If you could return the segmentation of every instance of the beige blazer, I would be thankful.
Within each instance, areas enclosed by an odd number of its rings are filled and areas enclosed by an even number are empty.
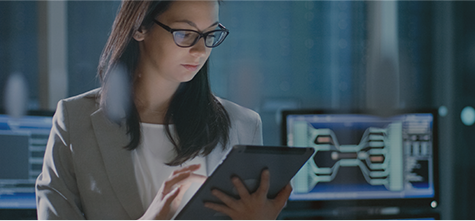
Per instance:
[[[36,182],[36,195],[38,219],[136,219],[142,216],[146,209],[142,205],[138,191],[130,152],[123,148],[128,142],[125,125],[121,127],[105,118],[104,112],[98,105],[95,99],[100,89],[95,89],[84,94],[59,101],[53,120],[53,124],[45,153],[43,169]],[[258,114],[253,111],[226,100],[219,99],[231,118],[230,140],[224,152],[220,145],[206,158],[207,166],[207,174],[211,173],[232,146],[236,144],[247,144],[262,145],[261,119]]]

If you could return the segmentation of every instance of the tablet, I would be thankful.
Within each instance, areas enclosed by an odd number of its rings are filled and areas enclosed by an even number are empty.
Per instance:
[[[270,186],[268,196],[270,199],[275,198],[278,192],[288,184],[292,178],[313,154],[314,148],[300,148],[282,147],[260,146],[235,145],[223,161],[207,179],[200,188],[177,215],[173,219],[184,219],[188,220],[199,219],[211,220],[209,219],[229,219],[229,217],[223,214],[208,208],[204,207],[204,202],[209,202],[222,203],[219,199],[215,197],[211,194],[211,190],[218,189],[229,195],[239,198],[237,191],[231,181],[231,177],[237,176],[241,179],[251,193],[258,189],[262,171],[269,168],[270,176]]]

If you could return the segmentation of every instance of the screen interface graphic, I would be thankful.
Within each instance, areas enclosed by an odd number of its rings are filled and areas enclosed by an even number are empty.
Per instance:
[[[292,181],[294,190],[289,200],[329,200],[364,199],[393,199],[416,198],[430,198],[434,196],[433,123],[433,115],[429,113],[415,113],[413,114],[404,114],[391,117],[383,117],[359,114],[289,114],[286,118],[287,146],[304,147],[309,146],[315,148],[315,153],[299,172]]]

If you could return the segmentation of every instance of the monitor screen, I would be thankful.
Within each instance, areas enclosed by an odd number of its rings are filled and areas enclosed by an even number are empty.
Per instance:
[[[290,201],[320,201],[357,200],[361,202],[368,200],[385,200],[382,204],[392,204],[411,200],[424,199],[435,208],[437,193],[437,167],[436,116],[434,111],[399,111],[394,114],[382,116],[373,112],[356,111],[344,113],[340,112],[320,110],[316,111],[283,111],[283,145],[301,147],[309,146],[315,148],[315,153],[293,179],[293,192],[290,197]]]
[[[0,205],[0,209],[36,209],[34,185],[37,177],[40,173],[42,168],[44,154],[52,123],[52,113],[48,113],[47,116],[25,116],[21,118],[12,118],[7,115],[0,114]]]
[[[440,216],[436,213],[423,213],[421,214],[409,214],[405,215],[401,214],[395,215],[350,215],[328,216],[307,216],[303,215],[289,216],[288,217],[282,216],[280,220],[287,221],[440,221]]]

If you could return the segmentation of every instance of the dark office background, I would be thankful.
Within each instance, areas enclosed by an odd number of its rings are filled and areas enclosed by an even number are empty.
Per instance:
[[[396,82],[384,80],[375,82],[370,67],[379,61],[373,50],[375,43],[372,36],[378,13],[372,11],[379,2],[344,1],[224,1],[221,6],[220,20],[230,31],[230,35],[223,45],[215,49],[211,57],[211,84],[215,94],[257,111],[263,119],[264,144],[280,145],[280,111],[284,109],[316,108],[348,109],[374,107],[385,103],[373,102],[371,92],[381,87],[390,89],[397,88],[397,93],[382,93],[392,98],[391,108],[435,108],[446,111],[439,119],[439,136],[440,200],[436,212],[440,213],[442,219],[475,219],[475,190],[474,155],[475,127],[463,124],[460,117],[462,109],[467,106],[475,106],[475,14],[475,2],[465,1],[396,1],[396,11],[397,67],[396,75],[387,75],[390,79],[395,76]],[[115,1],[67,1],[68,97],[100,86],[95,74],[99,56],[107,39],[116,12],[121,2]],[[29,88],[29,109],[40,108],[38,78],[38,1],[0,1],[0,86],[3,91],[7,77],[14,72],[20,72],[26,77]],[[392,68],[382,65],[381,71]],[[2,108],[4,97],[0,96],[0,104]],[[378,88],[372,84],[381,84]]]

